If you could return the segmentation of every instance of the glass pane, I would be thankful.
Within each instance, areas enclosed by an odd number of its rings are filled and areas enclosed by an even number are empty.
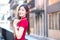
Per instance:
[[[51,5],[56,3],[60,1],[58,0],[48,0],[48,5]]]
[[[55,15],[55,29],[57,29],[57,12]]]
[[[54,29],[54,12],[52,15],[52,29]]]
[[[30,30],[32,34],[34,31],[34,16],[31,15],[30,18]]]
[[[51,15],[49,15],[49,29],[51,29]]]
[[[59,30],[59,13],[57,13],[57,30]]]
[[[38,17],[36,15],[36,34],[38,34]]]
[[[60,12],[59,14],[59,31],[60,29]]]

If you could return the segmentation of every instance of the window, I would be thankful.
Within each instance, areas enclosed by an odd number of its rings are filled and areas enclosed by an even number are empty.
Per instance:
[[[51,25],[52,29],[54,29],[54,14],[52,14],[52,15],[51,19],[52,17],[51,21],[52,25],[51,23],[52,27]]]
[[[60,29],[60,20],[59,22],[59,31]],[[59,14],[59,21],[60,19],[60,12]]]
[[[35,18],[34,14],[30,14],[30,31],[32,35],[34,32],[34,16]]]
[[[38,34],[38,16],[36,16],[36,34]]]
[[[60,13],[59,12],[56,12],[48,14],[48,28],[54,30],[60,30],[60,24],[59,26],[60,22]]]
[[[55,14],[55,29],[57,29],[57,14]]]
[[[48,0],[48,5],[51,5],[55,3],[59,2],[59,0]]]
[[[49,24],[49,29],[51,29],[51,13],[49,16],[48,23],[49,21],[48,26]]]

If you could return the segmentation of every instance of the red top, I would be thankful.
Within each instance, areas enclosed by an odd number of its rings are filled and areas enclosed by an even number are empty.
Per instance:
[[[28,26],[28,21],[26,17],[22,18],[20,22],[17,23],[18,28],[19,27],[23,27],[24,29],[23,35],[22,36],[20,40],[25,40],[25,37]],[[17,38],[14,40],[19,40]]]

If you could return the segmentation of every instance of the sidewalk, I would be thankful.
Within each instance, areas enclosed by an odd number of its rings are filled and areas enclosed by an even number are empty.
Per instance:
[[[55,40],[55,39],[44,37],[39,37],[39,38],[28,35],[27,34],[26,39],[31,40]]]
[[[27,34],[26,39],[31,40],[37,40],[37,39],[28,35]]]

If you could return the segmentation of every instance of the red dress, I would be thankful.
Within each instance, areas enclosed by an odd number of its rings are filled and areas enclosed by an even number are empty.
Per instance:
[[[18,28],[19,27],[23,27],[24,29],[23,35],[22,36],[20,40],[25,40],[26,30],[27,32],[28,26],[28,21],[26,17],[25,17],[23,18],[22,18],[20,22],[17,23]],[[18,40],[16,36],[15,40]]]

